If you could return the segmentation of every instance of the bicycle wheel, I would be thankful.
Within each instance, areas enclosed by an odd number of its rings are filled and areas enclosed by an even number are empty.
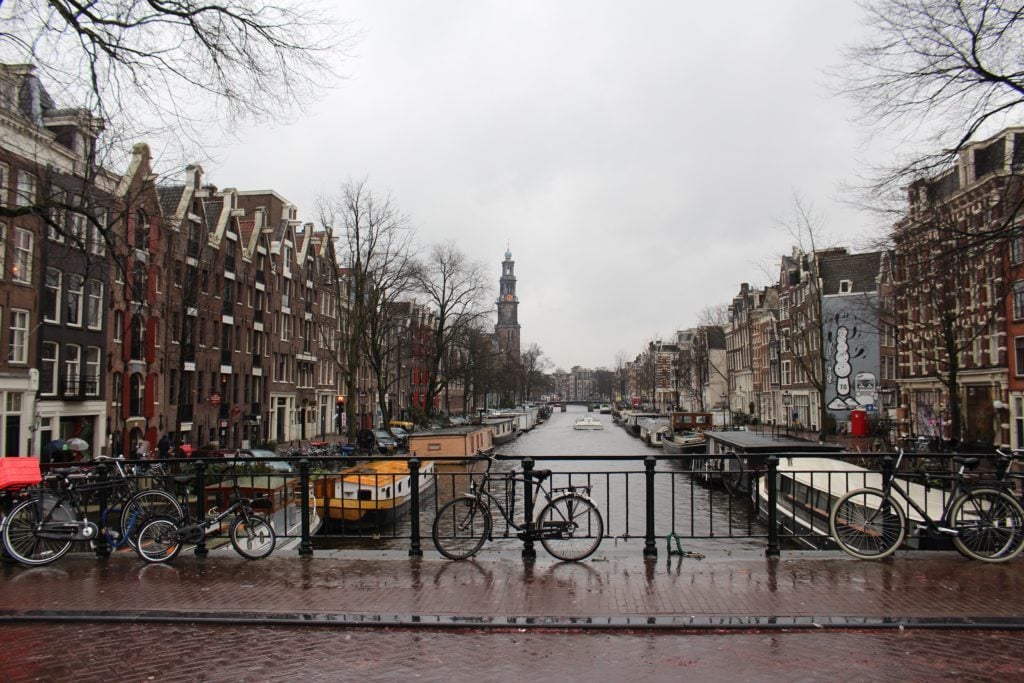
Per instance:
[[[136,539],[140,531],[147,521],[158,516],[177,520],[183,517],[184,513],[180,505],[173,495],[161,489],[148,489],[139,492],[132,496],[124,506],[121,512],[119,534],[126,534],[128,542],[132,547],[136,548]]]
[[[135,540],[135,549],[140,558],[151,563],[159,563],[168,562],[178,555],[184,545],[177,531],[177,518],[161,517],[153,517],[144,522]]]
[[[44,565],[55,561],[68,552],[72,544],[71,540],[62,540],[41,538],[36,532],[37,527],[43,523],[75,522],[75,513],[67,506],[51,496],[45,496],[41,499],[34,498],[21,502],[12,509],[7,518],[3,530],[3,545],[8,554],[19,562],[29,565]]]
[[[571,493],[553,498],[542,509],[537,519],[537,525],[542,545],[552,556],[565,561],[581,561],[596,551],[602,540],[604,530],[603,519],[596,505],[587,497]]]
[[[492,525],[491,517],[487,506],[474,496],[460,496],[449,501],[438,512],[432,527],[432,537],[435,546],[442,555],[453,560],[467,559],[479,551],[486,539],[490,538]]]
[[[229,528],[229,538],[236,551],[245,558],[252,560],[265,558],[272,553],[276,545],[276,533],[268,521],[263,517],[251,513],[237,516]]]
[[[893,553],[903,542],[906,532],[906,515],[898,503],[878,489],[863,488],[850,491],[839,499],[833,508],[829,520],[832,538],[842,550],[859,559],[881,559]]]
[[[961,553],[970,558],[987,562],[1004,562],[1018,555],[1024,547],[1024,511],[1019,502],[1007,493],[994,489],[977,489],[965,493],[954,502],[949,512],[949,525],[959,532],[953,539],[954,544]]]

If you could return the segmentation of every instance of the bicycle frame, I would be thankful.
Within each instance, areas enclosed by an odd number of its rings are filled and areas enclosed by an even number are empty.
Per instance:
[[[961,495],[967,492],[970,488],[964,481],[964,476],[966,465],[961,464],[959,469],[953,477],[954,485],[945,498],[941,516],[938,520],[930,516],[922,506],[918,505],[903,487],[895,476],[889,476],[883,485],[882,490],[887,499],[891,499],[893,490],[897,493],[909,507],[915,510],[931,531],[948,535],[956,535],[956,530],[942,525],[948,522],[949,513],[953,505]],[[900,451],[892,471],[897,471],[902,461],[904,453]]]

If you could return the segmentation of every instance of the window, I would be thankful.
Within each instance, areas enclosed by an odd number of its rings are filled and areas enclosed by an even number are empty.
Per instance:
[[[41,308],[41,315],[43,320],[47,322],[60,323],[60,304],[62,300],[62,273],[59,269],[47,267],[46,272],[45,286]]]
[[[103,284],[100,280],[91,279],[87,281],[86,292],[87,299],[86,306],[86,323],[89,329],[98,330],[102,329],[103,295]]]
[[[99,394],[101,351],[99,347],[88,347],[86,351],[85,366],[85,378],[84,393],[88,396],[98,396]]]
[[[1024,377],[1024,337],[1018,337],[1014,338],[1015,356],[1015,375],[1018,377]]]
[[[97,216],[95,224],[89,226],[89,251],[93,254],[101,256],[105,254],[106,250],[104,231],[107,226],[108,213],[104,211]]]
[[[782,378],[781,385],[788,385],[792,383],[791,366],[790,361],[782,361]]]
[[[0,279],[4,278],[6,274],[5,268],[6,264],[6,225],[0,222]]]
[[[853,292],[853,285],[852,281],[843,279],[839,281],[839,294],[847,294]]]
[[[122,404],[123,388],[123,376],[120,372],[112,374],[112,389],[111,404],[114,406],[119,406]]]
[[[17,187],[15,201],[15,205],[19,207],[27,207],[36,204],[37,180],[35,175],[29,172],[23,170],[18,172]]]
[[[113,341],[118,342],[123,342],[124,320],[124,312],[120,310],[114,311],[113,322],[113,332],[112,330]]]
[[[25,229],[17,228],[14,235],[14,252],[12,266],[12,277],[15,282],[30,284],[32,275],[32,267],[33,233]]]
[[[1024,318],[1024,281],[1016,281],[1013,286],[1013,290],[1012,294],[1013,298],[1013,313],[1014,319],[1020,319]]]
[[[6,206],[8,202],[7,191],[8,190],[9,168],[6,164],[0,164],[0,206]]]
[[[29,311],[24,310],[12,309],[10,315],[10,328],[8,361],[11,363],[24,364],[28,362]]]
[[[81,327],[82,323],[83,290],[84,284],[84,278],[80,275],[75,274],[70,277],[68,285],[67,296],[67,312],[66,321],[69,326]]]
[[[81,395],[81,346],[70,344],[65,347],[65,359],[64,363],[65,371],[65,380],[66,394],[77,395]]]
[[[85,216],[79,213],[71,213],[69,220],[69,236],[72,244],[85,250],[86,245],[87,228]]]
[[[137,373],[131,375],[130,379],[129,398],[130,403],[129,408],[129,412],[131,416],[142,416],[143,412],[144,392],[144,383],[141,375]]]
[[[40,363],[40,395],[45,396],[54,396],[57,392],[58,366],[59,360],[58,352],[59,346],[54,342],[44,342],[42,345]]]
[[[149,228],[147,216],[141,209],[136,211],[135,230],[135,248],[139,250],[147,250],[149,245]]]

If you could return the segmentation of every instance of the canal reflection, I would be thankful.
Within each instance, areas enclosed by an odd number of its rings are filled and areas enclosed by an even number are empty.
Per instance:
[[[497,448],[498,455],[516,458],[496,463],[495,470],[521,469],[520,457],[535,458],[535,468],[553,470],[553,486],[588,483],[592,486],[591,493],[604,515],[606,537],[598,553],[615,549],[643,553],[646,519],[645,504],[645,468],[643,460],[615,460],[615,456],[662,456],[661,450],[649,447],[614,423],[610,414],[588,413],[583,406],[569,406],[566,412],[554,412],[549,420],[510,443]],[[767,528],[757,519],[750,501],[697,481],[670,461],[660,459],[655,466],[655,529],[659,554],[667,554],[667,538],[670,533],[680,534],[686,551],[763,550]],[[411,515],[406,515],[397,522],[378,529],[360,532],[360,537],[317,536],[314,543],[317,548],[408,549],[411,530]],[[430,534],[436,510],[453,496],[469,489],[469,474],[441,472],[434,487],[423,495],[419,516],[423,549],[433,550]],[[484,546],[512,550],[522,547],[497,510],[493,510],[495,543]],[[588,414],[604,424],[601,430],[573,430],[575,420]],[[522,523],[522,491],[520,486],[516,492],[515,521]],[[503,491],[493,491],[504,504]]]

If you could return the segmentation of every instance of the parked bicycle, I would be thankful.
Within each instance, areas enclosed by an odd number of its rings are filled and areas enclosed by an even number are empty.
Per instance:
[[[154,515],[181,515],[181,509],[174,496],[160,489],[136,490],[136,484],[119,459],[98,455],[94,460],[98,467],[88,472],[78,467],[52,469],[46,475],[41,486],[30,489],[25,500],[16,505],[7,516],[2,527],[2,540],[4,548],[9,555],[23,564],[42,565],[56,561],[70,550],[74,542],[89,542],[94,548],[102,541],[108,548],[117,549],[135,545],[138,534],[144,522]]]
[[[204,542],[209,531],[219,528],[221,522],[234,514],[234,518],[228,528],[228,536],[233,547],[241,556],[253,560],[265,558],[272,553],[276,545],[277,536],[272,526],[265,517],[257,513],[257,509],[269,509],[272,502],[265,498],[247,498],[240,494],[237,473],[233,473],[232,482],[233,495],[230,505],[221,512],[215,508],[208,510],[199,518],[192,515],[188,499],[188,486],[196,479],[195,475],[183,475],[173,478],[183,491],[184,512],[175,517],[164,516],[151,518],[140,530],[136,551],[143,560],[153,563],[168,562],[177,556],[185,544],[198,544]],[[197,506],[202,505],[204,500],[203,495],[197,495]]]
[[[487,466],[479,485],[472,479],[469,491],[447,502],[438,512],[433,524],[432,535],[434,544],[441,554],[450,559],[457,560],[469,558],[479,551],[485,540],[493,540],[492,508],[497,510],[520,539],[540,542],[551,555],[564,561],[580,561],[595,552],[603,539],[604,525],[600,511],[590,496],[591,485],[571,485],[564,487],[544,486],[551,476],[551,470],[512,471],[492,475],[493,456],[487,456]],[[546,502],[534,521],[527,520],[520,524],[515,522],[516,487],[520,482],[524,486],[532,486],[542,493]],[[490,490],[492,482],[504,483],[505,501],[504,505]]]
[[[840,497],[831,510],[829,521],[832,538],[842,550],[859,559],[880,559],[889,555],[902,545],[908,532],[907,511],[913,508],[920,520],[914,520],[914,533],[927,532],[950,537],[955,547],[967,557],[988,562],[1004,562],[1013,558],[1024,548],[1024,507],[997,482],[968,483],[963,474],[977,466],[980,458],[955,456],[951,459],[960,466],[952,478],[952,487],[945,499],[941,516],[935,520],[909,493],[897,477],[886,478],[881,489],[868,487],[853,490]],[[899,451],[894,470],[898,472],[903,456],[903,451]]]

